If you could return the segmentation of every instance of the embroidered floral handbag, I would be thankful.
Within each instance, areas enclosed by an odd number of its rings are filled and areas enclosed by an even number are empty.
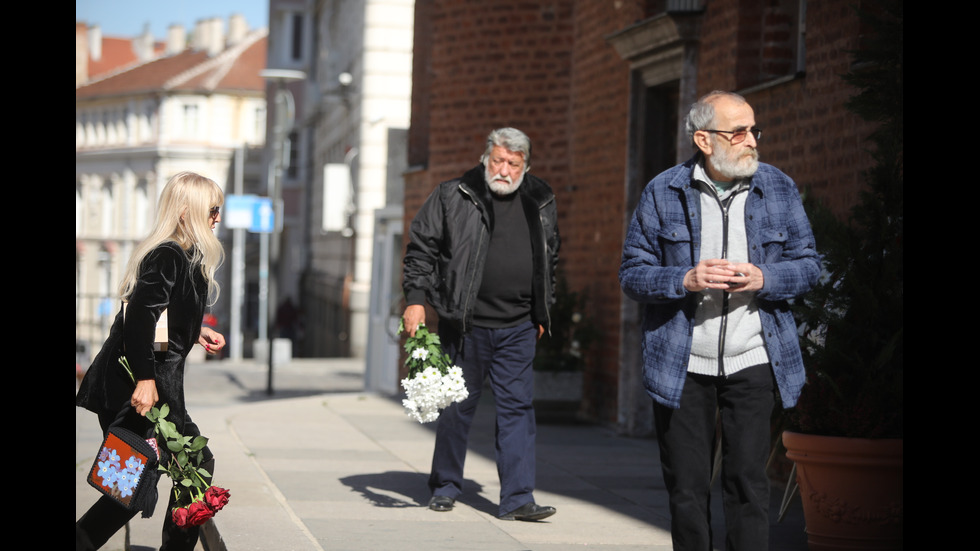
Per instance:
[[[143,511],[143,518],[151,516],[157,499],[157,491],[159,452],[155,438],[146,439],[120,425],[132,408],[128,404],[119,414],[110,426],[87,478],[89,484],[130,511]]]

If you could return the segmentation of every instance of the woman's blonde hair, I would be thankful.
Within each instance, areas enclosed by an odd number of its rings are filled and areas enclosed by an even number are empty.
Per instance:
[[[224,194],[218,185],[212,180],[191,172],[182,172],[173,176],[165,186],[160,197],[155,225],[149,236],[137,246],[129,260],[120,285],[120,294],[125,300],[132,293],[138,278],[141,264],[145,256],[165,241],[173,241],[186,251],[193,249],[192,267],[199,267],[208,284],[209,303],[213,304],[217,299],[220,289],[214,276],[223,259],[224,252],[221,244],[211,228],[210,210],[223,204]]]

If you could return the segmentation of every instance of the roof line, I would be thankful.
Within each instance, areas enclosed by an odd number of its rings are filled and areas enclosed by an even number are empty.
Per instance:
[[[95,78],[82,83],[76,86],[76,90],[102,81],[137,68],[143,65],[157,61],[167,56],[165,50],[161,53],[150,57],[143,61],[137,60],[127,65],[120,66]]]
[[[212,91],[217,87],[223,77],[230,71],[238,57],[249,47],[268,34],[268,29],[261,28],[251,32],[239,43],[221,52],[212,58],[193,67],[179,74],[164,82],[162,86],[163,90],[170,90],[177,87],[193,78],[215,68],[215,73],[205,81],[204,86],[207,90]]]

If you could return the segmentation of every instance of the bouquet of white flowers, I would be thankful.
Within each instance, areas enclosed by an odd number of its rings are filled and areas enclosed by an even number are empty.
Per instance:
[[[408,376],[400,382],[406,392],[407,397],[403,403],[409,415],[421,423],[431,422],[438,418],[440,411],[454,402],[462,402],[468,395],[461,368],[451,364],[450,358],[443,352],[438,335],[429,332],[422,323],[417,329],[414,337],[408,337],[404,348],[408,356],[405,365],[409,368]]]

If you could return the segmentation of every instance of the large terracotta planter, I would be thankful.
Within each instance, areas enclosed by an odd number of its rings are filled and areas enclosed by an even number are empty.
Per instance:
[[[810,551],[831,550],[878,550],[901,549],[903,545],[903,439],[866,439],[820,436],[788,432],[783,432],[783,443],[787,450],[787,457],[795,462],[797,467],[797,478],[803,505]]]

